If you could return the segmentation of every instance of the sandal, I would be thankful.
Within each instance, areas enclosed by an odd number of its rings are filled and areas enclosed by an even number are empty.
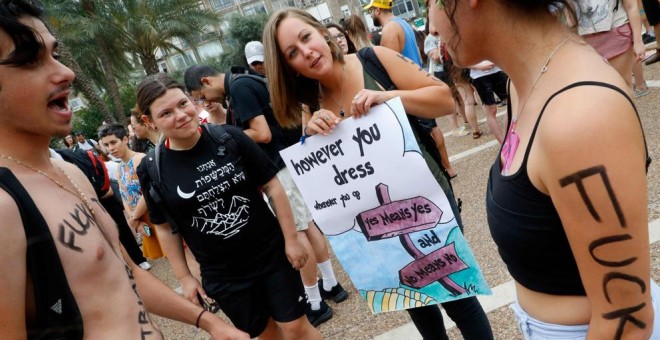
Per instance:
[[[473,139],[477,139],[481,137],[482,136],[482,132],[480,131],[476,131],[478,132],[472,132],[472,137]]]

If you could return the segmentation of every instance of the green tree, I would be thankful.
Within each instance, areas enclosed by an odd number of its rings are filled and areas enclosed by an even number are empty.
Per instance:
[[[109,2],[104,10],[111,14],[112,20],[112,31],[115,35],[115,42],[123,51],[137,55],[147,75],[158,73],[156,54],[157,50],[165,51],[174,50],[182,52],[180,48],[174,44],[174,39],[178,38],[192,45],[201,40],[200,32],[204,32],[207,27],[217,24],[219,18],[215,12],[200,8],[198,0],[117,0]]]
[[[235,15],[230,18],[230,27],[228,33],[230,37],[228,40],[230,43],[226,52],[221,55],[219,62],[220,69],[225,70],[232,66],[239,65],[246,65],[246,61],[244,51],[244,45],[251,41],[262,41],[263,28],[268,20],[268,15],[264,14],[256,14],[258,15],[245,16]]]
[[[111,43],[112,31],[105,29],[108,18],[103,17],[104,13],[98,13],[96,2],[91,0],[72,1],[58,0],[46,0],[47,12],[47,20],[56,31],[60,40],[66,42],[73,57],[79,66],[76,72],[77,77],[81,79],[93,79],[96,86],[110,95],[112,104],[107,108],[103,107],[96,95],[92,95],[89,90],[77,87],[87,98],[91,102],[103,111],[107,121],[127,122],[121,113],[125,111],[120,98],[118,79],[117,74],[121,75],[130,72],[132,65],[128,62],[124,52]],[[114,111],[108,108],[114,106]],[[96,1],[102,4],[103,0]],[[81,27],[87,28],[81,31]]]

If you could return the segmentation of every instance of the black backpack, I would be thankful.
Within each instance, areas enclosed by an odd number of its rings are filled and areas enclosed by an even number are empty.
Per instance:
[[[233,125],[236,125],[236,122],[231,105],[231,91],[230,91],[232,83],[239,79],[244,78],[248,78],[253,80],[263,85],[268,93],[269,93],[267,78],[264,76],[244,67],[236,66],[231,67],[230,71],[226,73],[224,86],[226,98],[228,106],[227,115],[228,120],[227,121]]]
[[[57,149],[56,152],[67,162],[74,164],[84,173],[91,183],[98,197],[99,198],[103,197],[108,191],[110,187],[110,179],[104,161],[91,150],[86,151],[82,150],[75,151],[67,149]]]
[[[159,143],[154,150],[149,151],[143,162],[145,162],[145,168],[150,180],[150,187],[148,194],[159,207],[164,214],[173,232],[177,232],[178,228],[173,218],[169,212],[168,207],[163,198],[163,194],[164,188],[160,174],[160,160],[162,156],[163,148],[163,144]],[[227,151],[234,154],[239,154],[237,144],[233,138],[222,125],[208,123],[201,125],[204,133],[208,133],[212,141],[218,148],[218,155],[223,156]]]

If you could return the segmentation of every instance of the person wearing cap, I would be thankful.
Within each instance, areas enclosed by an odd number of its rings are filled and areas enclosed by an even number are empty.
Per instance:
[[[386,47],[404,55],[420,66],[422,65],[422,60],[416,42],[415,33],[410,25],[404,20],[395,16],[392,12],[392,0],[371,0],[369,4],[364,7],[372,17],[375,26],[382,26],[380,46]]]
[[[258,41],[249,41],[245,46],[245,54],[247,62],[250,68],[251,69],[265,76],[264,57],[264,51],[262,43]]]

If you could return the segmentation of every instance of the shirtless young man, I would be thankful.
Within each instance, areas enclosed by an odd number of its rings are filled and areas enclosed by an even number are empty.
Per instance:
[[[0,285],[4,289],[0,297],[0,324],[3,339],[48,338],[84,339],[161,339],[162,335],[150,319],[148,312],[199,326],[210,333],[214,339],[248,339],[247,335],[224,323],[221,319],[179,296],[157,279],[121,255],[117,229],[96,198],[92,187],[81,171],[73,165],[49,158],[48,145],[51,136],[64,136],[70,133],[71,111],[67,100],[74,74],[57,60],[57,42],[40,19],[41,9],[37,1],[17,0],[1,0],[0,5],[0,187],[0,217],[3,222],[3,235],[0,239]]]

